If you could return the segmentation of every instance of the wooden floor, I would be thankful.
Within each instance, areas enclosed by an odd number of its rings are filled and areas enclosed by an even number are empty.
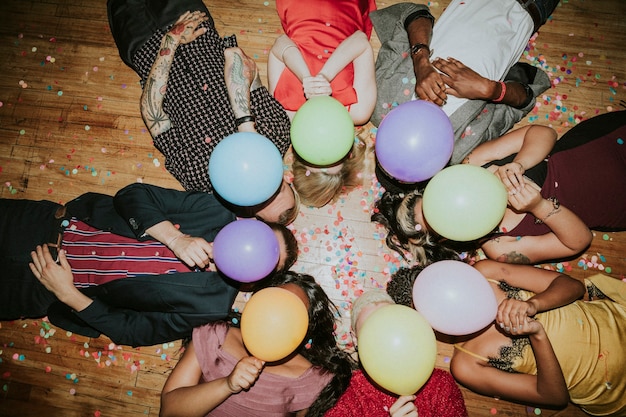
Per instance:
[[[163,157],[155,149],[139,115],[140,88],[137,76],[120,61],[108,28],[104,0],[1,0],[0,11],[0,197],[42,199],[65,202],[87,191],[111,193],[136,180],[180,189],[176,181],[163,169]],[[108,338],[87,339],[50,326],[45,320],[0,322],[0,416],[103,416],[158,416],[159,394],[169,370],[176,364],[179,342],[137,349],[112,344]],[[562,134],[582,119],[619,109],[626,99],[626,3],[622,0],[564,0],[537,37],[530,42],[529,52],[521,59],[548,71],[554,86],[541,97],[534,111],[519,124],[551,125]],[[390,274],[403,264],[383,243],[384,232],[368,221],[371,207],[382,191],[372,175],[372,154],[363,176],[363,186],[331,206],[318,209],[304,208],[293,229],[301,245],[301,256],[294,269],[314,274],[346,316],[350,301],[364,289],[384,286]],[[281,31],[272,0],[205,0],[222,35],[236,33],[240,44],[258,63],[265,82],[268,49]],[[591,247],[580,258],[544,267],[562,269],[579,278],[601,270],[619,279],[626,273],[626,233],[597,233]],[[470,416],[506,415],[583,416],[574,406],[560,412],[540,410],[476,395],[464,389]],[[447,368],[452,350],[450,344],[440,341],[437,366]],[[349,349],[352,343],[345,322],[338,330],[340,343]],[[434,15],[438,18],[449,0],[428,2]],[[369,126],[364,127],[373,140],[376,130]],[[398,1],[377,1],[380,8]],[[374,33],[372,43],[377,50],[379,43]]]

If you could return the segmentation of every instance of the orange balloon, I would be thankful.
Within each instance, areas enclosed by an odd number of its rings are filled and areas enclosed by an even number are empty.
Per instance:
[[[269,287],[256,292],[245,305],[241,319],[241,331],[244,344],[252,356],[267,362],[278,361],[288,356],[300,345],[306,334],[308,327],[308,311],[301,299],[293,293],[285,289],[277,287]]]

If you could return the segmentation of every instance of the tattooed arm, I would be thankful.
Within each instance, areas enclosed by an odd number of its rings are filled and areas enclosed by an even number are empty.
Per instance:
[[[252,116],[250,105],[250,91],[255,89],[261,87],[261,83],[255,61],[250,58],[238,47],[225,49],[225,62],[224,75],[230,102],[235,118],[236,119],[248,116]],[[239,132],[256,132],[254,119],[252,118],[241,123],[237,127]]]
[[[485,242],[481,247],[488,258],[509,263],[524,263],[531,264],[550,260],[563,259],[575,256],[587,248],[593,238],[591,232],[584,222],[571,210],[555,201],[547,200],[541,196],[539,186],[529,181],[525,181],[525,185],[519,193],[509,195],[509,205],[517,211],[533,217],[550,228],[550,232],[535,236],[503,236]]]
[[[147,78],[140,102],[141,113],[144,121],[150,132],[151,136],[155,137],[171,128],[171,121],[163,109],[163,103],[166,92],[169,75],[173,62],[176,49],[181,44],[187,44],[206,32],[206,28],[196,29],[199,24],[207,20],[205,13],[196,11],[192,13],[188,11],[182,15],[168,33],[163,37],[159,51]]]

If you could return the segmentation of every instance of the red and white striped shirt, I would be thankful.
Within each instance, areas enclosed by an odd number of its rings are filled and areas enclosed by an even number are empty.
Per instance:
[[[134,276],[163,274],[193,271],[182,262],[164,245],[156,240],[140,241],[93,228],[85,223],[73,218],[63,234],[62,247],[65,251],[74,276],[74,285],[79,288],[84,288],[103,284],[110,281]]]

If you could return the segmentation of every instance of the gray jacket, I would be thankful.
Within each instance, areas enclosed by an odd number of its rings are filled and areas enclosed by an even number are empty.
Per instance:
[[[412,12],[429,8],[425,5],[412,3],[399,3],[388,7],[371,12],[370,16],[381,45],[376,61],[377,104],[371,120],[377,127],[386,114],[397,105],[410,100],[412,95],[403,94],[408,86],[402,81],[414,79],[413,64],[410,58],[408,35],[404,27],[404,21]],[[536,105],[534,100],[523,109],[517,109],[504,104],[496,104],[480,100],[470,100],[449,116],[455,133],[455,145],[450,164],[458,164],[479,144],[501,136],[507,132],[529,112]],[[516,63],[504,79],[528,84],[536,97],[550,87],[550,81],[546,73],[542,70],[524,63]],[[468,126],[473,134],[462,137]],[[391,108],[383,109],[383,103],[392,103]],[[409,84],[408,89],[414,86]]]

